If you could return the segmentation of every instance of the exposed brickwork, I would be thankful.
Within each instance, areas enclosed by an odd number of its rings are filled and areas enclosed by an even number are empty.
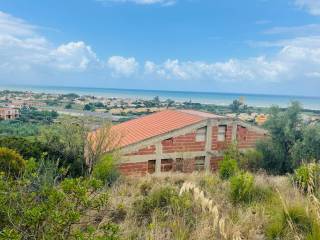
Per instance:
[[[222,157],[212,157],[210,160],[210,168],[212,171],[216,171],[218,168],[219,161],[220,161],[224,158]]]
[[[232,143],[232,125],[227,125],[226,133],[225,137],[225,141],[218,141],[218,126],[213,126],[212,129],[212,150],[222,150],[227,148],[228,144]]]
[[[148,162],[143,162],[139,163],[123,163],[118,166],[118,168],[121,174],[129,176],[135,175],[133,176],[141,176],[146,175],[146,174],[148,171]]]
[[[256,142],[260,139],[265,138],[265,135],[257,132],[253,131],[241,126],[237,126],[237,143],[239,148],[241,149],[246,148],[250,148],[255,147]]]
[[[195,171],[195,158],[188,156],[189,153],[200,152],[198,157],[203,157],[206,155],[205,146],[206,145],[205,141],[196,141],[196,133],[194,129],[192,132],[177,137],[171,138],[161,141],[162,149],[162,154],[179,153],[175,156],[178,157],[181,152],[181,158],[173,159],[162,159],[161,164],[161,172],[174,171],[179,171],[189,173]],[[143,148],[125,155],[128,156],[132,156],[136,158],[140,156],[151,155],[149,161],[136,163],[129,163],[119,164],[120,172],[126,175],[137,175],[139,176],[155,172],[155,167],[156,149],[155,145],[151,145],[151,146]],[[239,149],[253,148],[258,140],[265,137],[265,135],[259,131],[255,131],[255,129],[248,128],[238,125],[235,133]],[[211,149],[213,151],[223,152],[233,140],[232,138],[233,126],[231,121],[230,123],[226,125],[225,137],[224,141],[218,141],[218,126],[212,126],[212,131],[211,138],[212,142]],[[210,169],[215,172],[218,168],[218,164],[224,157],[212,157],[210,160]],[[193,156],[198,155],[198,154],[193,154]]]
[[[205,147],[205,143],[204,141],[198,142],[196,140],[196,134],[197,133],[194,132],[187,134],[170,139],[162,141],[162,149],[163,153],[186,152],[203,151],[204,151]]]
[[[195,159],[183,159],[183,172],[188,173],[190,173],[194,171],[195,163]]]
[[[156,151],[155,145],[152,145],[147,147],[137,150],[136,152],[134,152],[124,155],[127,156],[142,155],[155,154],[155,149]]]

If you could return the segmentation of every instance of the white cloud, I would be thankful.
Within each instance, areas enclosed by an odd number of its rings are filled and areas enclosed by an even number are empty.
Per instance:
[[[57,66],[58,68],[66,70],[86,70],[90,65],[93,66],[98,65],[99,61],[96,55],[92,50],[90,46],[87,46],[84,42],[80,41],[78,42],[71,42],[62,45],[52,51],[51,52],[50,56],[53,60],[53,64]]]
[[[109,2],[120,3],[131,3],[141,5],[146,5],[159,4],[163,6],[170,6],[175,4],[176,2],[176,0],[97,0],[97,1],[105,3]]]
[[[12,16],[1,11],[0,12],[0,32],[1,34],[5,34],[13,36],[30,36],[35,35],[35,31],[36,27],[27,23],[21,19],[16,18]]]
[[[320,24],[309,24],[307,25],[298,26],[280,27],[274,27],[270,29],[265,30],[263,33],[266,34],[284,34],[288,35],[288,34],[296,36],[300,36],[320,34]]]
[[[121,76],[128,77],[136,72],[138,68],[138,64],[134,57],[127,58],[120,56],[113,56],[109,58],[107,62],[107,67],[112,71],[112,75],[115,77],[119,77]]]
[[[156,79],[162,81],[174,81],[192,83],[196,86],[195,82],[200,85],[204,82],[212,84],[219,83],[233,83],[242,87],[243,83],[250,84],[278,83],[288,81],[297,82],[303,79],[304,83],[319,79],[320,73],[320,35],[298,37],[270,42],[254,43],[258,46],[269,47],[276,47],[275,53],[267,56],[259,56],[242,59],[234,58],[224,61],[184,61],[177,59],[168,59],[160,62],[156,62],[152,60],[139,63],[134,57],[112,56],[105,61],[100,60],[90,46],[81,41],[72,41],[56,46],[38,32],[38,28],[10,15],[0,12],[0,79],[10,78],[15,74],[41,79],[41,76],[55,75],[57,73],[63,73],[62,77],[69,76],[76,78],[74,73],[86,73],[93,72],[92,77],[103,79],[107,77],[114,78],[133,78],[138,81],[145,82],[151,82]],[[289,31],[287,28],[280,31]]]
[[[0,67],[2,71],[10,72],[25,71],[31,70],[35,71],[41,68],[49,68],[53,70],[83,71],[92,66],[97,65],[99,61],[94,52],[83,41],[75,42],[70,42],[56,47],[49,41],[38,33],[38,27],[29,24],[23,20],[12,16],[3,12],[0,12],[0,56],[1,62]]]
[[[318,0],[295,0],[295,5],[299,7],[300,8],[307,10],[310,14],[315,15],[320,15],[320,1]]]
[[[225,62],[215,62],[211,63],[198,61],[193,61],[181,62],[177,60],[171,60],[169,59],[162,63],[157,65],[149,61],[145,65],[145,74],[167,79],[196,80],[206,79],[226,82],[249,81],[279,81],[278,76],[286,71],[285,66],[279,61],[269,61],[262,57],[252,58],[244,60],[235,59],[231,59]]]

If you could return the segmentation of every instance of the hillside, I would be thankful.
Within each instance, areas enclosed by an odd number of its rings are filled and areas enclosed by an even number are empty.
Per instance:
[[[292,184],[288,177],[269,176],[264,174],[254,175],[254,186],[251,191],[253,195],[250,199],[236,200],[231,197],[230,182],[222,180],[216,175],[193,174],[189,175],[179,174],[171,175],[155,177],[149,176],[141,178],[122,178],[115,183],[108,192],[110,197],[108,203],[109,207],[106,212],[96,213],[101,217],[102,221],[113,222],[119,225],[119,239],[236,239],[319,239],[320,203],[314,198],[308,197],[300,192]]]

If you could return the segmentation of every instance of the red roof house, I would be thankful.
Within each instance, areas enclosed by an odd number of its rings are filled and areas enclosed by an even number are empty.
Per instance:
[[[112,126],[111,131],[121,136],[118,145],[122,154],[121,160],[119,166],[121,172],[127,175],[143,175],[149,173],[175,171],[187,172],[207,170],[216,170],[219,159],[220,161],[227,146],[233,142],[237,142],[239,149],[246,149],[253,148],[258,139],[265,137],[266,131],[236,119],[204,112],[189,110],[166,110],[142,117]]]

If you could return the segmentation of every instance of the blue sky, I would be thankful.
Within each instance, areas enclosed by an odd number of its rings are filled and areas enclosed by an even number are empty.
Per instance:
[[[29,0],[0,0],[0,85],[30,85],[82,86],[95,87],[175,90],[285,94],[320,96],[320,0],[314,0],[168,0]]]

